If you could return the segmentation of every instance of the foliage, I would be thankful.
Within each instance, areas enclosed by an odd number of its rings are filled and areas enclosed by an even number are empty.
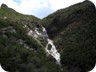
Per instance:
[[[50,38],[54,40],[55,44],[56,45],[58,49],[61,54],[61,62],[63,66],[63,69],[68,68],[68,72],[75,72],[76,69],[76,72],[85,72],[90,70],[95,66],[96,60],[96,9],[93,3],[89,1],[84,1],[83,3],[79,3],[75,5],[73,5],[67,8],[63,9],[57,11],[45,18],[44,18],[42,22],[41,22],[45,27],[46,28]]]
[[[18,13],[14,10],[10,8],[3,4],[1,7],[0,12],[0,62],[3,68],[8,71],[11,72],[87,72],[87,71],[92,69],[94,66],[96,62],[96,15],[96,11],[95,7],[93,3],[89,1],[84,1],[84,2],[76,4],[64,9],[61,9],[57,11],[45,18],[41,20],[33,16],[25,15]],[[54,58],[50,56],[47,56],[45,52],[45,47],[47,42],[41,39],[38,39],[40,43],[34,39],[34,38],[27,35],[28,31],[28,29],[23,27],[25,26],[23,25],[27,25],[30,29],[34,30],[38,25],[45,26],[46,30],[47,29],[49,36],[54,42],[57,48],[61,55],[61,63],[62,65],[60,66],[55,63],[56,62]],[[18,41],[21,40],[30,48],[26,48],[23,44]],[[11,27],[11,30],[5,28]],[[14,31],[15,29],[15,33]]]

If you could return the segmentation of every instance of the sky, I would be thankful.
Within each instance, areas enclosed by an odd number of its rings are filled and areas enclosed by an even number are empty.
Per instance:
[[[14,9],[18,12],[23,14],[32,15],[36,16],[37,17],[42,19],[43,18],[57,10],[63,8],[65,8],[76,3],[84,1],[85,0],[0,0],[0,7],[2,3],[4,3],[9,7]],[[96,0],[90,0],[94,3],[96,3]]]

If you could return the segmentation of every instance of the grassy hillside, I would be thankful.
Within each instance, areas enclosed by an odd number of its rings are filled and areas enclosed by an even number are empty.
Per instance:
[[[19,13],[12,9],[8,7],[4,4],[2,4],[0,10],[0,17],[4,18],[5,17],[6,17],[11,20],[16,20],[14,21],[19,20],[24,20],[33,21],[31,20],[36,21],[40,20],[40,19],[34,16],[30,15],[24,15]]]
[[[9,8],[5,5],[4,4],[1,6],[0,13],[0,63],[5,70],[9,72],[54,72],[52,71],[57,72],[61,71],[60,70],[59,65],[58,67],[55,63],[55,61],[51,56],[47,57],[45,52],[44,49],[44,41],[38,39],[38,41],[32,37],[27,35],[28,31],[28,28],[23,27],[25,26],[25,25],[29,27],[29,28],[33,30],[39,25],[38,21],[41,20],[33,16],[31,16],[20,14],[15,11],[14,10]]]

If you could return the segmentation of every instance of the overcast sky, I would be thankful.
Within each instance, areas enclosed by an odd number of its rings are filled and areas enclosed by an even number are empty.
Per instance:
[[[21,13],[31,15],[33,15],[40,18],[44,18],[45,17],[51,13],[59,9],[64,8],[76,3],[84,1],[85,0],[0,0],[0,7],[2,3],[6,3],[5,4],[9,6],[7,7],[10,7]],[[95,3],[96,3],[96,0],[90,0]]]

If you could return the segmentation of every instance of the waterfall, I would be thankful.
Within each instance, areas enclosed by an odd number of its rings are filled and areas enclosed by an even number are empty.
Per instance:
[[[46,30],[43,26],[42,28],[43,34],[43,38],[47,40],[48,42],[45,48],[46,53],[50,55],[54,58],[55,58],[55,59],[57,62],[57,64],[61,65],[60,61],[61,59],[60,58],[60,54],[57,50],[56,47],[51,39],[48,38],[48,35]],[[50,44],[50,47],[51,45],[50,49],[48,49]]]
[[[33,37],[37,39],[38,38],[42,38],[42,39],[47,41],[48,42],[45,48],[45,53],[46,51],[47,55],[51,55],[54,59],[55,58],[56,61],[58,65],[61,65],[60,61],[61,61],[60,57],[60,53],[57,51],[56,47],[51,39],[49,39],[46,29],[42,26],[42,28],[41,26],[42,32],[39,32],[39,28],[36,27],[35,30],[33,30],[29,29],[28,35]],[[51,46],[50,48],[49,50],[49,46]]]

